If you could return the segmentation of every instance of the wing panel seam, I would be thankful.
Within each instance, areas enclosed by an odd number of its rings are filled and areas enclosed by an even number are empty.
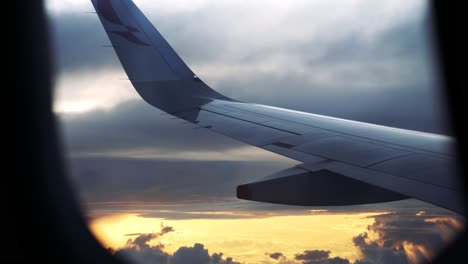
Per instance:
[[[261,123],[258,123],[240,118],[227,115],[228,114],[223,114],[210,110],[209,110],[202,108],[203,111],[206,111],[215,114],[227,117],[238,120],[254,124],[265,127],[289,133],[296,135],[304,135],[299,133],[290,131],[289,130],[281,129],[270,126],[265,125]]]
[[[406,148],[407,149],[396,148],[395,146],[395,149],[402,150],[412,149],[424,152],[433,154],[447,158],[452,158],[452,156],[447,155],[440,153],[428,150],[405,146],[404,145],[392,143],[380,140],[367,138],[362,136],[356,135],[351,134],[343,132],[311,125],[309,124],[305,124],[300,122],[292,121],[281,118],[275,117],[270,115],[259,113],[249,110],[242,109],[234,106],[227,106],[259,115],[261,115],[279,120],[302,125],[307,126],[313,128],[325,130],[341,134],[359,138],[368,140],[372,140],[381,143],[397,146]],[[306,134],[299,134],[302,135],[308,135]]]

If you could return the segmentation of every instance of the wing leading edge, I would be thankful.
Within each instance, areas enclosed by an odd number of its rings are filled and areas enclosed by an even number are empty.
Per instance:
[[[132,84],[145,101],[170,114],[190,122],[195,126],[205,128],[224,135],[302,162],[302,164],[255,182],[239,186],[237,192],[238,198],[275,203],[297,205],[345,205],[391,201],[412,197],[464,214],[463,194],[458,180],[453,149],[454,140],[448,137],[340,119],[261,105],[238,102],[215,91],[198,78],[182,60],[132,1],[128,0],[91,0],[103,26]]]

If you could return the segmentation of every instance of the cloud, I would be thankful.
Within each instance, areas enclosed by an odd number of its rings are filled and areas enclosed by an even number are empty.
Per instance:
[[[59,88],[54,90],[54,113],[66,114],[83,113],[89,111],[100,111],[98,110],[108,111],[116,107],[121,103],[133,100],[141,100],[135,89],[131,85],[122,69],[100,68],[99,69],[74,71],[75,72],[67,72],[60,74],[56,80],[56,84]]]
[[[204,248],[204,245],[199,243],[195,243],[193,247],[186,247],[184,246],[179,248],[173,255],[170,260],[170,264],[184,264],[188,263],[201,264],[240,264],[232,259],[233,258],[227,257],[224,261],[223,257],[223,253],[215,253],[210,256],[208,250]]]
[[[399,212],[375,217],[375,222],[368,227],[368,231],[359,235],[353,239],[354,244],[360,249],[364,257],[355,263],[417,263],[428,262],[434,259],[440,251],[450,244],[453,240],[463,229],[462,218],[453,213],[438,214],[433,212],[429,213],[421,214],[405,212]],[[370,233],[376,234],[377,238],[370,238]]]
[[[195,243],[193,247],[180,247],[174,254],[171,260],[171,263],[176,264],[184,264],[190,262],[190,263],[199,264],[210,263],[210,256],[207,249],[205,249],[203,244]]]
[[[193,161],[172,159],[143,159],[101,158],[94,157],[90,158],[74,158],[69,161],[71,178],[84,204],[111,202],[123,202],[130,201],[144,203],[157,203],[197,201],[202,203],[218,199],[234,199],[236,186],[260,177],[267,175],[284,168],[286,164],[273,161]],[[175,213],[165,213],[169,217],[190,217],[189,214],[182,215]],[[211,215],[199,215],[198,216],[204,218],[214,218],[223,216]],[[198,217],[193,213],[191,217]]]
[[[191,247],[183,246],[178,249],[172,254],[170,254],[164,251],[164,245],[160,242],[150,246],[150,243],[157,242],[156,240],[167,233],[175,231],[171,226],[161,226],[160,232],[156,233],[142,233],[128,234],[131,235],[137,235],[137,237],[133,239],[129,239],[124,247],[120,249],[114,249],[110,248],[109,251],[117,257],[141,264],[151,263],[152,264],[183,264],[187,263],[202,264],[236,264],[236,262],[230,257],[223,259],[223,253],[221,252],[210,255],[207,248],[206,250],[203,244],[196,243]]]
[[[411,210],[415,213],[421,210],[428,212],[439,212],[443,216],[447,211],[414,199],[403,201],[380,204],[372,204],[355,206],[327,207],[295,207],[239,200],[235,196],[236,186],[271,174],[295,163],[261,160],[242,161],[238,160],[216,160],[218,161],[155,158],[151,159],[106,157],[74,157],[67,162],[72,182],[84,206],[92,210],[101,210],[124,211],[130,208],[141,212],[142,217],[160,217],[168,219],[229,219],[259,217],[267,217],[273,215],[296,214],[311,214],[310,210],[327,210],[321,213],[366,212],[381,212],[383,208],[390,211],[403,210]],[[223,212],[218,215],[212,212]]]
[[[87,71],[98,68],[112,68],[121,70],[120,63],[113,49],[105,46],[110,43],[108,38],[96,14],[92,13],[85,13],[85,12],[94,10],[91,5],[91,1],[88,0],[89,8],[74,9],[74,12],[60,13],[49,13],[53,42],[55,52],[53,53],[55,61],[57,74],[71,73],[77,71]],[[126,77],[122,69],[122,76]]]
[[[71,114],[59,116],[64,137],[64,144],[71,156],[101,156],[127,158],[156,158],[202,160],[270,160],[275,159],[287,162],[287,159],[263,150],[249,146],[233,139],[221,135],[206,129],[199,129],[194,125],[165,114],[144,102],[134,101],[118,104],[111,111],[97,110],[80,114]],[[203,158],[205,153],[207,157]]]
[[[318,260],[325,259],[329,257],[330,251],[318,250],[307,250],[300,254],[297,254],[295,257],[296,260],[307,261],[313,261]]]
[[[128,233],[130,234],[125,234],[125,236],[138,236],[143,234],[141,233]]]
[[[264,263],[298,264],[325,263],[423,263],[433,260],[438,254],[442,250],[452,242],[464,227],[464,218],[450,211],[425,208],[426,213],[422,215],[416,215],[419,210],[418,206],[404,208],[400,205],[400,210],[390,213],[371,216],[374,222],[368,226],[366,231],[353,238],[354,244],[361,253],[357,259],[347,259],[341,256],[342,252],[335,251],[331,248],[322,248],[318,247],[320,240],[310,249],[294,254],[290,252],[286,255],[280,251],[272,251],[272,253],[265,253]],[[172,227],[162,226],[158,233],[137,233],[125,235],[133,237],[122,248],[112,249],[111,252],[131,252],[129,254],[138,254],[134,258],[156,258],[161,259],[167,263],[177,263],[190,258],[199,263],[232,263],[232,259],[223,258],[222,250],[213,254],[203,245],[202,241],[192,244],[192,246],[182,245],[171,254],[165,251],[164,244],[160,243],[160,238],[167,233],[175,231]],[[146,212],[152,207],[145,207]],[[219,208],[213,208],[215,212]],[[176,239],[172,243],[180,240]]]
[[[111,252],[117,257],[134,261],[138,263],[167,263],[170,255],[163,251],[165,246],[160,243],[155,245],[150,245],[149,243],[154,240],[167,233],[175,230],[171,227],[161,227],[161,231],[157,233],[137,234],[128,234],[131,235],[137,235],[137,237],[133,239],[129,239],[126,244],[122,249],[111,249]]]
[[[464,218],[452,212],[440,210],[426,210],[424,214],[420,214],[416,207],[410,210],[401,208],[397,212],[375,216],[375,222],[367,227],[368,231],[360,234],[353,238],[354,245],[361,251],[361,257],[354,262],[356,264],[379,263],[426,263],[431,261],[463,231],[464,227]],[[316,263],[352,263],[348,260],[340,257],[329,257],[333,253],[329,250],[325,250],[311,249],[294,255],[294,259],[289,259],[280,252],[269,254],[271,258],[277,260],[281,259],[280,263],[305,263],[309,264]]]
[[[431,261],[446,247],[450,245],[454,240],[464,229],[464,218],[452,212],[444,210],[431,209],[425,210],[425,214],[420,214],[417,207],[411,209],[401,207],[398,211],[391,213],[375,216],[375,222],[367,227],[367,231],[360,234],[353,238],[354,245],[361,251],[361,257],[354,262],[356,264],[379,263],[426,263]],[[293,260],[286,257],[280,252],[269,254],[271,258],[277,260],[281,259],[280,263],[351,263],[350,260],[339,257],[329,257],[333,253],[329,250],[325,250],[311,249],[295,255]]]
[[[354,238],[353,239],[354,244],[361,249],[361,251],[364,256],[364,258],[356,261],[357,264],[374,263],[408,263],[406,255],[404,251],[401,247],[395,248],[390,247],[386,246],[380,246],[375,242],[365,242],[368,237],[367,233],[363,233]]]
[[[276,252],[274,253],[269,253],[269,254],[267,253],[270,258],[277,260],[284,257],[284,255],[280,252]]]
[[[409,4],[390,1],[377,4],[367,1],[348,1],[340,4],[340,8],[335,8],[335,3],[308,1],[298,1],[291,3],[264,1],[249,3],[209,1],[199,1],[187,7],[182,0],[176,3],[162,1],[156,4],[143,1],[137,3],[180,55],[202,79],[219,91],[236,99],[368,122],[438,133],[449,133],[437,90],[436,74],[432,66],[426,11],[428,5],[423,1],[413,1]],[[59,85],[59,111],[77,111],[84,108],[90,109],[117,108],[114,86],[123,86],[113,76],[104,72],[120,73],[125,77],[114,51],[100,46],[109,42],[95,14],[73,13],[66,11],[64,4],[52,0],[49,8],[56,39],[59,74]],[[71,76],[81,77],[80,89],[87,91],[94,89],[92,78],[106,79],[95,75],[107,76],[109,82],[103,86],[103,92],[76,94]],[[91,4],[87,4],[73,10],[92,10]],[[128,92],[121,91],[123,101],[131,99]],[[87,77],[82,79],[84,73],[96,73]],[[164,122],[158,117],[152,117],[159,122]]]
[[[349,260],[338,257],[336,257],[330,258],[330,251],[320,250],[307,250],[302,253],[298,254],[295,255],[295,260],[301,261],[301,263],[306,264],[349,264]]]
[[[161,235],[163,234],[167,234],[167,233],[175,231],[173,227],[168,226],[162,227],[161,232],[160,231]]]

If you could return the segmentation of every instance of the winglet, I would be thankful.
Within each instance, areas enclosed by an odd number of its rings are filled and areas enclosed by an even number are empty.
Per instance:
[[[116,52],[121,63],[134,87],[147,102],[163,111],[170,112],[201,106],[215,99],[231,100],[212,89],[199,79],[183,61],[157,30],[132,1],[128,0],[91,0],[103,26]]]

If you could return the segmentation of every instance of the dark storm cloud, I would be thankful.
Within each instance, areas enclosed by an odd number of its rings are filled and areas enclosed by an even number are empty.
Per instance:
[[[90,68],[113,67],[121,68],[120,63],[113,49],[108,47],[111,44],[96,14],[80,10],[75,12],[71,12],[54,14],[49,15],[53,39],[55,44],[57,66],[60,71],[72,71]],[[164,29],[163,35],[169,40],[171,44],[184,59],[192,63],[207,62],[212,60],[225,53],[223,49],[226,36],[227,36],[223,30],[217,31],[212,27],[215,25],[206,12],[199,12],[189,16],[186,14],[175,14],[168,18],[160,14],[156,14],[158,28]],[[190,27],[194,20],[203,24],[196,27]],[[200,30],[200,27],[205,28],[211,28],[211,30]],[[150,18],[156,18],[150,14]],[[209,43],[205,39],[210,39]]]
[[[236,186],[260,178],[285,168],[285,164],[276,162],[256,161],[197,161],[162,159],[139,159],[119,158],[89,157],[87,158],[72,158],[69,162],[70,175],[76,189],[86,207],[93,210],[99,210],[125,211],[130,208],[137,212],[141,209],[140,216],[149,218],[182,219],[233,219],[259,217],[268,217],[273,215],[296,214],[309,214],[311,209],[326,209],[326,212],[317,212],[312,214],[324,214],[358,212],[405,211],[414,214],[421,210],[442,215],[451,215],[447,210],[413,199],[402,201],[379,204],[371,204],[354,206],[318,207],[294,207],[256,202],[239,200],[235,197]],[[134,202],[131,206],[127,205],[128,201]],[[219,212],[214,215],[210,212]]]
[[[72,158],[69,162],[70,175],[78,194],[89,209],[100,210],[125,211],[129,209],[128,200],[137,204],[131,205],[132,210],[137,211],[141,210],[140,216],[149,218],[153,217],[169,219],[232,219],[259,217],[268,217],[273,215],[296,214],[309,214],[311,209],[326,209],[326,212],[319,212],[313,214],[327,214],[348,212],[380,212],[384,209],[391,211],[405,211],[414,214],[421,210],[442,215],[450,215],[449,211],[413,199],[382,204],[373,204],[353,206],[321,207],[294,207],[256,202],[239,200],[235,197],[236,186],[260,178],[285,168],[285,164],[276,162],[256,161],[197,161],[162,159],[139,159],[119,158],[89,157],[87,158]]]
[[[332,89],[318,89],[312,86],[305,86],[301,79],[286,77],[282,79],[271,77],[267,82],[263,79],[249,78],[249,87],[272,89],[269,91],[253,92],[249,95],[241,95],[244,101],[258,103],[296,110],[371,123],[420,131],[445,134],[451,133],[447,127],[446,115],[442,111],[442,104],[439,100],[438,94],[431,90],[424,90],[417,86],[413,85],[402,88],[396,87],[386,87],[382,89],[369,89],[361,91],[350,89],[345,89],[337,91]],[[241,86],[233,82],[225,82],[226,90],[235,90]],[[238,92],[231,93],[236,99]]]
[[[352,62],[359,63],[363,66],[368,65],[375,61],[380,61],[392,63],[406,61],[403,59],[408,59],[421,67],[425,63],[430,62],[430,45],[428,33],[428,26],[427,17],[414,16],[402,21],[399,21],[392,26],[376,34],[371,40],[353,32],[346,33],[338,39],[330,39],[324,52],[318,56],[308,57],[306,52],[314,46],[313,40],[303,43],[293,50],[301,55],[304,54],[307,62],[312,67],[317,64],[330,65],[336,63]],[[427,77],[419,75],[420,79],[426,79]],[[413,66],[401,64],[400,66],[406,67]],[[425,66],[420,69],[413,69],[416,70],[428,69]],[[424,72],[417,72],[420,74]]]
[[[82,10],[72,13],[49,15],[54,46],[56,51],[54,54],[58,72],[74,71],[83,69],[107,67],[120,67],[120,63],[113,49],[104,46],[110,44],[103,28],[100,23],[96,14],[92,13],[86,13]]]
[[[222,92],[237,99],[261,103],[350,119],[430,132],[449,133],[439,99],[431,62],[427,18],[422,10],[415,10],[408,15],[396,18],[391,24],[383,27],[370,36],[363,33],[366,28],[358,29],[338,24],[333,28],[322,26],[319,20],[312,30],[305,26],[294,30],[304,32],[304,37],[288,39],[293,32],[290,27],[297,25],[297,21],[288,18],[294,14],[303,19],[311,14],[311,8],[307,6],[298,11],[294,7],[277,30],[265,30],[266,26],[260,22],[251,21],[243,8],[236,6],[229,11],[222,4],[214,4],[207,8],[197,8],[179,12],[167,13],[152,9],[144,10],[185,61],[206,81]],[[121,68],[113,49],[99,47],[109,42],[95,14],[76,13],[51,15],[56,34],[60,69],[73,72],[80,69],[110,68]],[[246,18],[244,23],[234,22],[233,18]],[[247,12],[261,12],[261,7]],[[249,34],[249,31],[261,30],[255,34]],[[263,65],[267,65],[268,70],[262,70]],[[326,83],[321,79],[328,75]],[[369,12],[364,8],[361,12]]]
[[[55,58],[59,72],[72,71],[97,68],[120,68],[121,65],[114,51],[111,47],[107,47],[111,44],[102,26],[96,13],[90,12],[83,10],[77,10],[76,12],[56,13],[50,13],[49,18],[51,25],[52,34],[54,46],[56,49]],[[157,27],[163,29],[162,33],[169,41],[174,48],[184,59],[191,63],[209,62],[216,58],[220,55],[225,53],[225,41],[228,35],[222,30],[215,30],[216,23],[212,23],[215,18],[208,16],[209,12],[205,11],[200,11],[189,16],[185,13],[181,14],[174,14],[169,17],[159,13],[155,15],[150,13],[149,16],[153,21],[157,21]],[[199,25],[195,27],[192,26],[195,19]],[[89,9],[93,9],[90,4]],[[206,29],[211,30],[201,30],[201,28]],[[153,18],[160,18],[156,20]]]
[[[161,242],[154,245],[148,244],[152,241],[157,241],[158,238],[170,232],[175,231],[172,227],[167,226],[165,227],[161,227],[161,231],[157,233],[139,234],[135,239],[129,239],[124,247],[120,249],[114,249],[110,248],[109,251],[117,257],[131,261],[136,263],[145,264],[149,263],[154,264],[184,264],[188,263],[201,264],[238,264],[230,257],[224,259],[221,252],[210,255],[208,249],[204,248],[204,245],[200,243],[195,243],[193,247],[183,246],[176,250],[172,255],[164,251],[164,246]]]
[[[247,101],[258,102],[303,111],[373,123],[435,133],[449,134],[443,102],[441,100],[436,78],[432,68],[431,53],[427,32],[427,22],[423,19],[416,17],[379,34],[374,41],[370,42],[351,33],[342,38],[330,41],[320,56],[307,56],[314,43],[307,42],[290,49],[289,54],[294,53],[306,62],[306,74],[312,76],[326,73],[333,74],[335,80],[327,84],[317,82],[313,76],[308,82],[304,82],[304,76],[287,75],[257,76],[250,78],[248,84],[237,78],[223,83],[225,90],[236,91],[236,87],[247,85],[254,87],[257,92],[240,95]],[[343,71],[335,69],[347,64],[351,64],[351,70]],[[296,93],[290,91],[301,91]]]
[[[243,145],[231,139],[227,139],[213,132],[202,129],[198,129],[192,124],[187,124],[185,120],[175,119],[168,115],[160,115],[164,113],[149,105],[144,102],[136,101],[130,101],[118,105],[110,111],[104,111],[98,110],[82,114],[62,116],[61,118],[63,130],[65,133],[65,141],[71,153],[84,152],[89,152],[96,153],[105,151],[134,149],[152,147],[161,150],[182,150],[186,151],[195,150],[223,150]]]
[[[238,185],[281,169],[281,164],[265,162],[207,161],[189,161],[158,159],[91,158],[75,158],[70,161],[70,170],[72,179],[85,202],[122,202],[126,201],[157,202],[208,201],[212,199],[219,199],[234,198],[237,184]]]

